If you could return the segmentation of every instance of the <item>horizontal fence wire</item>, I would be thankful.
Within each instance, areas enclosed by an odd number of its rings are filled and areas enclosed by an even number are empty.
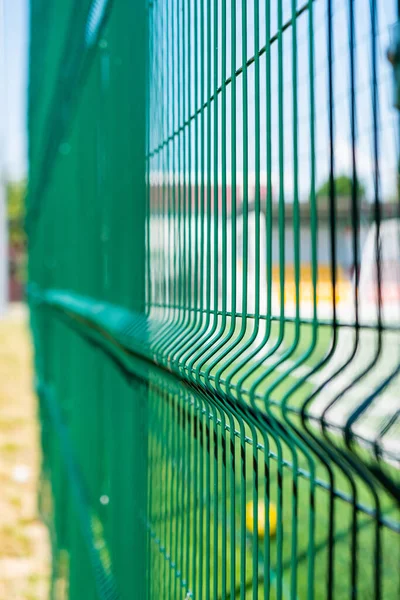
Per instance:
[[[51,531],[53,559],[51,598],[290,599],[398,598],[400,549],[400,249],[398,67],[400,61],[397,2],[380,0],[65,0],[62,6],[31,0],[30,79],[28,96],[29,180],[26,223],[29,241],[29,299],[43,451],[40,510]]]

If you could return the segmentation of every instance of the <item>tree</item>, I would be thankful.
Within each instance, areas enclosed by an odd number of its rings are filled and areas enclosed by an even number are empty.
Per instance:
[[[337,198],[344,197],[351,197],[352,194],[353,184],[352,178],[346,175],[341,174],[335,178],[335,194]],[[326,198],[330,196],[330,180],[325,181],[319,188],[316,193],[316,197],[319,198],[325,197]],[[365,196],[365,187],[363,183],[358,180],[357,183],[357,195],[359,199],[363,199]]]
[[[10,292],[11,296],[15,295],[14,299],[20,299],[23,287],[26,280],[26,236],[24,227],[26,182],[22,180],[8,182],[6,188],[7,211],[9,240],[9,258]]]
[[[11,246],[24,246],[26,238],[24,228],[25,206],[26,181],[16,181],[7,183],[6,193],[7,201],[7,212],[9,228],[9,240]]]

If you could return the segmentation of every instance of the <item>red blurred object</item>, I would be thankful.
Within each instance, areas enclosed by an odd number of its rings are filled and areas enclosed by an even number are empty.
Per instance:
[[[9,302],[19,302],[23,300],[25,295],[24,275],[24,271],[26,255],[24,245],[10,245],[9,248],[9,297],[8,295]]]

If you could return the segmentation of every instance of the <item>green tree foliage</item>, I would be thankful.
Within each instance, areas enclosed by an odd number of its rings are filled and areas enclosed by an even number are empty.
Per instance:
[[[26,238],[24,228],[26,183],[26,181],[12,181],[7,184],[6,192],[7,200],[7,208],[9,227],[9,232],[10,244],[13,246],[24,246]]]
[[[353,183],[352,179],[349,176],[341,174],[335,178],[335,193],[337,198],[344,197],[348,197],[352,195]],[[329,179],[322,184],[316,193],[317,198],[328,197],[330,196],[330,183]],[[357,195],[359,199],[363,199],[365,196],[365,187],[359,180],[357,183]]]

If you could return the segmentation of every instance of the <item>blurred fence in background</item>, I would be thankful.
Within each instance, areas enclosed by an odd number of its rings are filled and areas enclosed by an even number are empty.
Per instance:
[[[393,96],[398,71],[397,2],[384,0],[66,0],[61,3],[32,0],[29,99],[29,190],[26,222],[29,241],[29,295],[44,454],[39,504],[53,543],[52,598],[148,598],[395,599],[399,591],[400,327],[400,247],[398,181],[398,114]]]

